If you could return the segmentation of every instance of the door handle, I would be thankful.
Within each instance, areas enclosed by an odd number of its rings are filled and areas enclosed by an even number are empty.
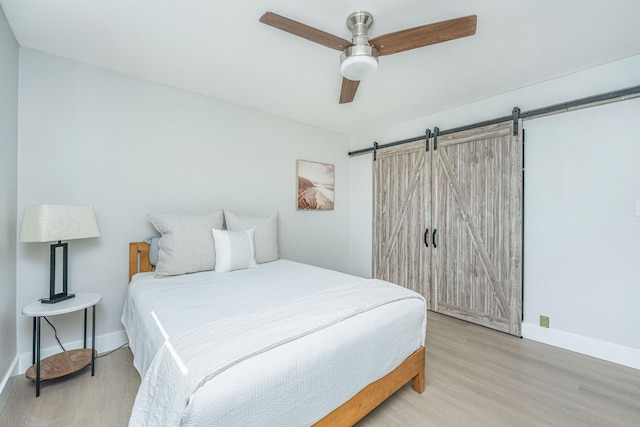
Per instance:
[[[437,231],[434,227],[432,237],[432,244],[433,248],[437,248],[435,240],[436,232]]]
[[[428,227],[425,231],[424,236],[424,242],[426,247],[428,247],[428,235],[429,230]]]

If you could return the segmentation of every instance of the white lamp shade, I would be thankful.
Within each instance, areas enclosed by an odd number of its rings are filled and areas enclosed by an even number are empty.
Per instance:
[[[25,207],[20,235],[19,242],[47,242],[88,238],[100,236],[94,206],[74,205],[34,205]]]
[[[378,59],[371,56],[365,55],[353,55],[344,59],[341,64],[341,74],[347,79],[355,81],[361,81],[373,76],[376,72],[378,68]]]

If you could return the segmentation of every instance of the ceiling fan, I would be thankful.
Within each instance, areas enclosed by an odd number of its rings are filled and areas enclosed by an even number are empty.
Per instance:
[[[434,23],[382,35],[369,40],[368,29],[373,22],[373,16],[367,11],[358,11],[349,15],[347,19],[347,27],[352,33],[352,41],[346,40],[310,26],[271,12],[267,12],[260,18],[260,22],[342,52],[341,57],[341,72],[343,77],[339,104],[353,102],[360,81],[372,76],[378,68],[378,57],[455,39],[473,35],[476,31],[477,15],[472,15]]]

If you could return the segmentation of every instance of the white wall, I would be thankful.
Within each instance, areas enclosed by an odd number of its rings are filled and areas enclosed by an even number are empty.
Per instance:
[[[264,216],[276,210],[280,213],[280,249],[283,257],[343,271],[348,271],[350,177],[348,151],[349,139],[341,135],[165,86],[28,49],[20,48],[20,137],[18,149],[18,212],[21,217],[24,205],[46,203],[95,205],[101,234],[100,238],[72,241],[69,246],[70,292],[97,292],[104,295],[97,312],[98,350],[111,347],[124,341],[120,318],[128,277],[128,242],[142,239],[154,233],[147,217],[148,213],[202,213],[222,208]],[[336,175],[335,210],[327,212],[295,211],[296,158],[335,164]],[[48,244],[19,243],[17,255],[18,309],[46,295],[48,287]],[[80,313],[53,319],[63,343],[80,339]],[[18,314],[18,352],[26,356],[31,347],[31,322]],[[55,345],[46,325],[43,347]]]
[[[18,45],[6,20],[4,13],[0,7],[0,201],[0,365],[0,411],[6,401],[10,387],[4,387],[9,381],[16,358],[16,224],[17,170],[16,166],[18,135]]]
[[[640,174],[637,138],[639,124],[638,101],[627,101],[618,104],[525,122],[526,136],[525,207],[524,310],[523,336],[627,365],[640,368],[640,336],[637,331],[640,320],[640,312],[632,306],[639,300],[638,246],[640,217],[633,217],[633,202],[640,199]],[[423,134],[426,128],[447,129],[511,114],[512,107],[517,106],[524,111],[640,84],[640,55],[450,110],[357,136],[352,139],[352,150],[371,147],[374,141],[385,143]],[[352,158],[352,231],[351,256],[354,263],[353,272],[362,275],[371,275],[371,187],[372,161],[371,154]],[[557,260],[550,264],[548,250],[561,226],[557,224],[550,230],[549,202],[540,206],[551,186],[561,182],[562,187],[550,192],[557,200],[569,193],[579,205],[554,205],[553,216],[562,218],[563,224],[573,223],[561,238],[564,264]],[[606,256],[598,257],[597,253],[603,250],[593,239],[604,225],[617,233],[601,237],[608,244]],[[537,327],[539,314],[551,316],[551,329]],[[603,198],[597,210],[589,197]],[[592,274],[577,270],[588,265],[593,270]],[[602,144],[612,151],[602,154]],[[612,296],[603,299],[603,291]],[[550,140],[552,133],[560,139]],[[595,173],[598,166],[606,168]],[[561,271],[563,280],[556,279]]]
[[[640,200],[640,145],[637,140],[640,129],[640,98],[533,120],[526,122],[525,222],[525,313],[526,335],[551,344],[568,340],[585,347],[582,351],[600,357],[612,352],[611,360],[640,368],[640,311],[636,308],[640,297],[640,216],[634,215],[635,201]],[[550,316],[550,330],[537,327],[540,315]],[[632,352],[600,345],[601,341],[639,350]],[[592,338],[594,342],[579,343],[575,335]],[[557,334],[553,331],[561,331],[567,334]]]

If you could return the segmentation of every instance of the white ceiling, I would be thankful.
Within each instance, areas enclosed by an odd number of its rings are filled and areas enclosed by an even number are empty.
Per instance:
[[[284,0],[0,0],[8,20],[20,45],[198,93],[349,135],[393,124],[631,56],[640,54],[640,0],[632,0],[318,0],[298,1]],[[372,37],[411,27],[472,14],[478,15],[477,34],[473,36],[380,58],[380,67],[375,77],[361,83],[354,103],[338,105],[340,87],[339,52],[294,36],[257,22],[261,15],[268,10],[347,39],[351,37],[345,23],[349,13],[365,9],[374,15],[374,22],[368,34]]]

